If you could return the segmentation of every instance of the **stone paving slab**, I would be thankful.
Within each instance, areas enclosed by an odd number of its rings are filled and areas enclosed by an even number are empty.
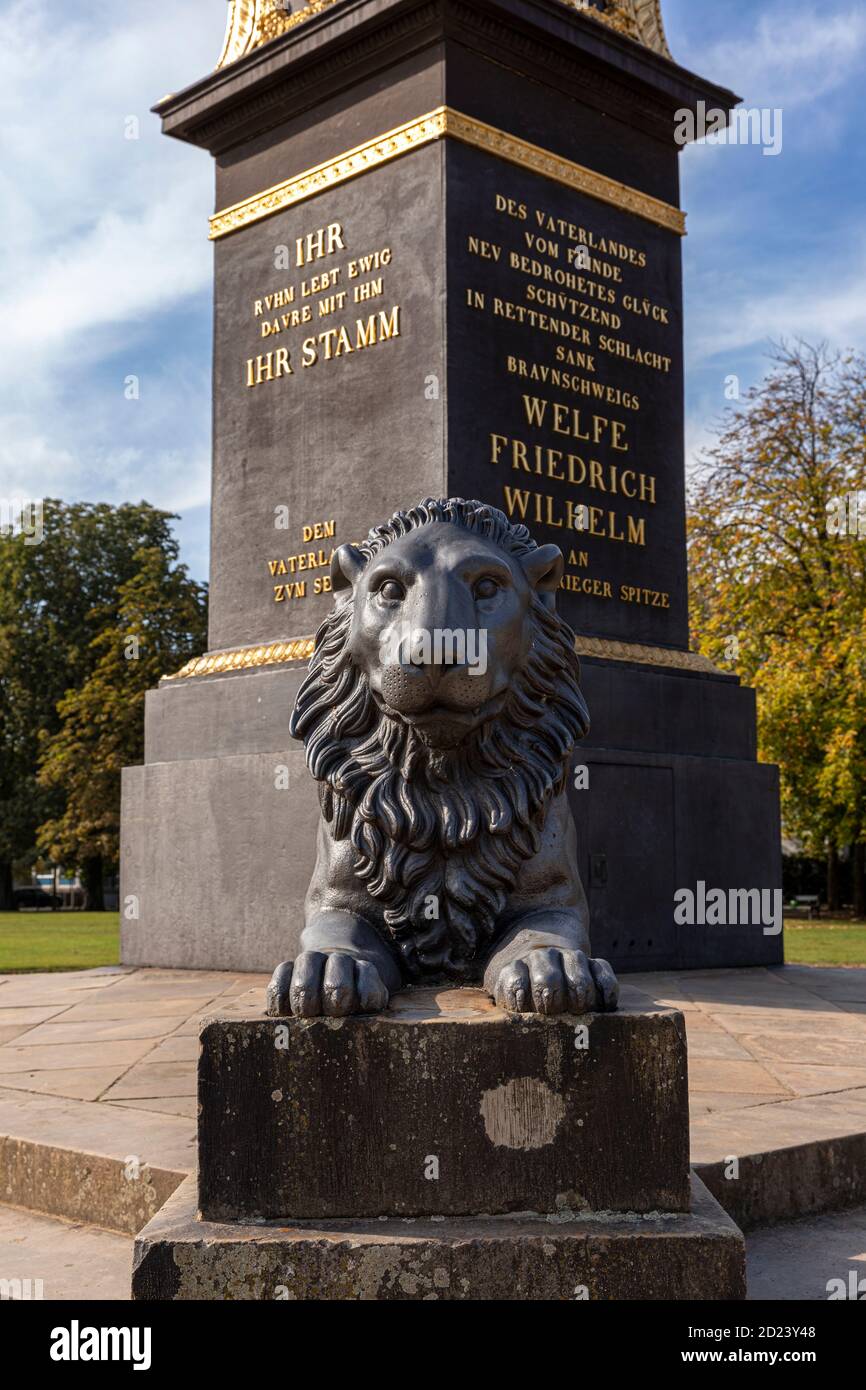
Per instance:
[[[787,966],[766,969],[709,971],[629,977],[629,987],[644,990],[648,998],[684,1007],[690,1050],[691,1153],[694,1165],[719,1201],[745,1229],[858,1202],[866,1193],[866,969]]]
[[[77,1301],[83,1299],[129,1301],[133,1238],[77,1223],[72,1223],[0,1205],[0,1279],[42,1280],[41,1293],[45,1301]],[[866,1276],[866,1206],[842,1213],[827,1214],[752,1232],[746,1242],[749,1300],[794,1301],[826,1300],[830,1292],[841,1298],[844,1290],[850,1298]],[[39,1286],[33,1282],[30,1291],[36,1292]]]
[[[859,1301],[866,1297],[866,1206],[841,1213],[826,1214],[753,1232],[747,1242],[748,1298],[754,1300],[812,1301],[816,1300]]]
[[[10,1291],[13,1297],[39,1297],[47,1301],[72,1301],[85,1300],[114,1301],[129,1300],[132,1257],[132,1238],[82,1224],[72,1223],[0,1205],[0,1280],[21,1281],[20,1285],[12,1283]]]
[[[822,1162],[794,1201],[814,1202],[822,1185],[843,1200],[857,1200],[858,1183],[866,1187],[866,968],[779,967],[628,975],[623,982],[623,998],[636,1007],[669,1006],[683,1010],[689,1042],[693,1161],[723,1204],[746,1222],[775,1219],[766,1180],[757,1183],[758,1163],[737,1199],[717,1174],[728,1155],[757,1159],[783,1149],[793,1154],[803,1145],[819,1145]],[[127,1157],[142,1151],[146,1161],[178,1183],[194,1162],[195,1066],[200,1020],[215,1013],[246,1018],[261,1012],[266,975],[107,967],[98,970],[0,977],[0,1135],[102,1156],[121,1170]],[[791,1200],[790,1182],[775,1175],[779,1202]],[[117,1215],[117,1175],[108,1183]]]

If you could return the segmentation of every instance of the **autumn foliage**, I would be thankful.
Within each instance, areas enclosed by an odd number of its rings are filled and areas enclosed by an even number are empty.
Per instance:
[[[724,418],[718,443],[704,455],[691,483],[689,533],[693,641],[700,651],[756,688],[758,698],[760,755],[781,767],[784,827],[811,854],[827,854],[833,900],[833,869],[841,850],[854,854],[855,909],[866,915],[866,414],[866,359],[799,344],[777,348],[767,378]]]

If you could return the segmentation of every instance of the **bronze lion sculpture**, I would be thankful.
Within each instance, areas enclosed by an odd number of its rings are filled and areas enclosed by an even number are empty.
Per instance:
[[[315,651],[292,714],[291,733],[304,742],[308,768],[319,783],[321,811],[316,864],[307,900],[299,956],[277,967],[267,992],[270,1015],[335,1016],[381,1011],[405,983],[478,980],[507,1011],[552,1014],[616,1009],[618,986],[609,964],[589,958],[588,910],[576,862],[576,833],[564,793],[575,743],[588,732],[589,715],[581,693],[573,632],[556,613],[555,598],[565,564],[556,545],[537,546],[525,526],[511,523],[501,511],[476,501],[429,499],[372,530],[363,545],[339,547],[330,564],[336,605],[317,633]]]

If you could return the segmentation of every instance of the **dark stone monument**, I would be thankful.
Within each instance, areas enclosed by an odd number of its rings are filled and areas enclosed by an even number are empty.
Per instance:
[[[556,611],[564,556],[486,503],[429,498],[374,528],[362,544],[339,546],[329,568],[334,600],[292,715],[292,732],[303,741],[323,812],[299,955],[277,967],[267,992],[267,1017],[229,1013],[204,1023],[199,1064],[197,1196],[190,1182],[136,1241],[132,1295],[139,1300],[249,1299],[735,1299],[744,1296],[743,1236],[689,1171],[687,1052],[683,1017],[673,1010],[617,1009],[619,987],[608,963],[591,958],[588,913],[575,855],[575,829],[564,791],[577,741],[588,727],[573,633]]]
[[[678,67],[667,52],[657,0],[565,4],[558,0],[320,0],[293,13],[269,0],[232,4],[225,52],[216,72],[157,107],[166,133],[209,150],[216,164],[213,508],[210,651],[148,695],[145,764],[123,774],[122,895],[138,904],[122,927],[126,963],[267,970],[296,953],[303,898],[314,864],[318,797],[287,727],[317,629],[331,607],[331,552],[362,540],[374,523],[425,496],[480,498],[564,553],[558,608],[574,632],[593,729],[579,748],[586,778],[568,784],[596,951],[617,969],[759,963],[781,960],[781,939],[756,926],[679,927],[672,909],[677,888],[774,889],[782,883],[776,770],[757,763],[754,694],[688,649],[683,446],[682,315],[677,110],[732,107],[735,97]]]

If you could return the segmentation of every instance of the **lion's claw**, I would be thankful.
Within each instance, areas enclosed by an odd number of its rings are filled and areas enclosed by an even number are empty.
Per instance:
[[[359,1013],[378,1012],[388,1008],[389,994],[374,963],[342,951],[324,952],[301,952],[294,961],[285,962],[277,967],[268,987],[266,1009],[268,1016],[343,1017]]]
[[[499,975],[495,990],[495,1001],[509,1012],[554,1015],[565,1013],[576,1014],[616,1010],[619,988],[613,971],[606,961],[589,958],[583,951],[561,950],[549,947],[538,947],[503,968]]]

